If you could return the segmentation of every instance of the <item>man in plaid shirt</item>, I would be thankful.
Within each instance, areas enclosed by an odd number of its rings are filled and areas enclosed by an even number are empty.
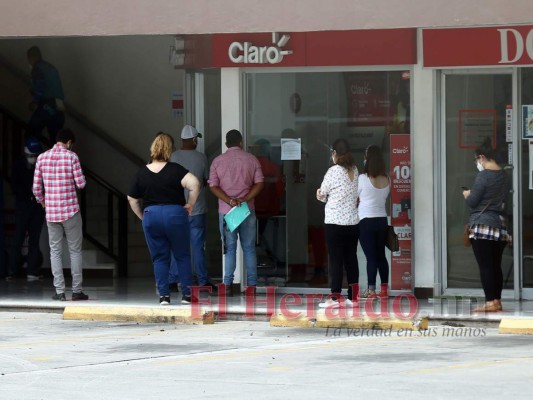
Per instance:
[[[53,148],[41,154],[37,159],[33,183],[33,193],[37,202],[45,208],[49,239],[51,259],[51,265],[56,293],[52,298],[54,300],[65,301],[65,281],[63,273],[62,256],[62,247],[63,235],[66,236],[71,262],[72,286],[72,300],[87,300],[89,296],[82,292],[82,223],[76,190],[85,188],[86,182],[78,156],[71,150],[75,140],[73,132],[68,128],[57,133],[57,142]]]

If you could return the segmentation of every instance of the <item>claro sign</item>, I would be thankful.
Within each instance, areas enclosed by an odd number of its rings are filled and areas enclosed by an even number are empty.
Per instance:
[[[514,65],[533,65],[533,26],[504,26],[502,27],[464,28],[454,29],[427,29],[423,31],[424,66],[429,67],[462,66]]]
[[[272,33],[272,44],[265,46],[259,46],[249,42],[232,42],[228,48],[228,56],[232,63],[237,64],[277,64],[281,62],[286,55],[292,54],[292,50],[283,49],[289,41],[290,35],[285,34],[281,36],[277,33]]]

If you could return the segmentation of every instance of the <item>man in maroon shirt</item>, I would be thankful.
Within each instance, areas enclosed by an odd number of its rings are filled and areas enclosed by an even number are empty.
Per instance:
[[[264,179],[260,164],[256,157],[242,150],[243,140],[241,133],[237,130],[230,130],[226,135],[226,144],[228,151],[214,159],[210,169],[209,180],[210,190],[219,200],[219,224],[225,251],[225,267],[223,283],[228,286],[232,285],[236,266],[236,258],[237,240],[240,239],[245,267],[247,272],[247,285],[255,288],[257,281],[257,261],[255,245],[256,241],[256,221],[254,199],[264,187]],[[224,215],[228,213],[232,207],[239,206],[245,201],[252,213],[231,233],[224,223]]]

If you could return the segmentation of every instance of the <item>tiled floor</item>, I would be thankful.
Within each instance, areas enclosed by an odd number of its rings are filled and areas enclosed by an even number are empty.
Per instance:
[[[387,307],[382,314],[399,317],[408,316],[411,310],[416,317],[428,316],[432,319],[445,320],[499,321],[503,316],[533,318],[533,301],[504,301],[504,311],[500,313],[474,314],[470,309],[477,304],[466,301],[441,300],[433,299],[420,300],[410,304],[404,297],[400,308],[396,307],[399,299],[390,298]],[[311,317],[325,310],[318,308],[319,299],[311,297],[321,295],[297,294],[291,297],[280,293],[267,302],[267,296],[259,290],[255,303],[243,296],[228,297],[224,300],[216,296],[201,295],[202,307],[216,311],[224,311],[235,318],[247,318],[245,314],[265,317],[271,313],[300,313]],[[90,300],[85,302],[76,302],[76,305],[128,306],[143,307],[159,307],[154,281],[150,278],[130,278],[111,281],[84,280],[84,292],[90,296]],[[40,310],[61,312],[70,302],[61,302],[50,300],[54,292],[51,278],[38,282],[28,282],[21,279],[9,282],[0,281],[0,309]],[[372,302],[362,302],[354,308],[348,308],[347,316],[359,311],[361,315],[379,315],[382,307],[377,299]],[[190,307],[181,303],[181,293],[172,295],[171,306]],[[70,300],[71,293],[67,290],[67,299]]]

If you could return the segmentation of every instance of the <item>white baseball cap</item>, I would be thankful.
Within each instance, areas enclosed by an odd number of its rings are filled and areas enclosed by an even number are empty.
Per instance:
[[[181,133],[181,139],[191,139],[197,137],[202,137],[202,134],[199,133],[196,129],[196,128],[190,125],[185,125],[182,130]]]

